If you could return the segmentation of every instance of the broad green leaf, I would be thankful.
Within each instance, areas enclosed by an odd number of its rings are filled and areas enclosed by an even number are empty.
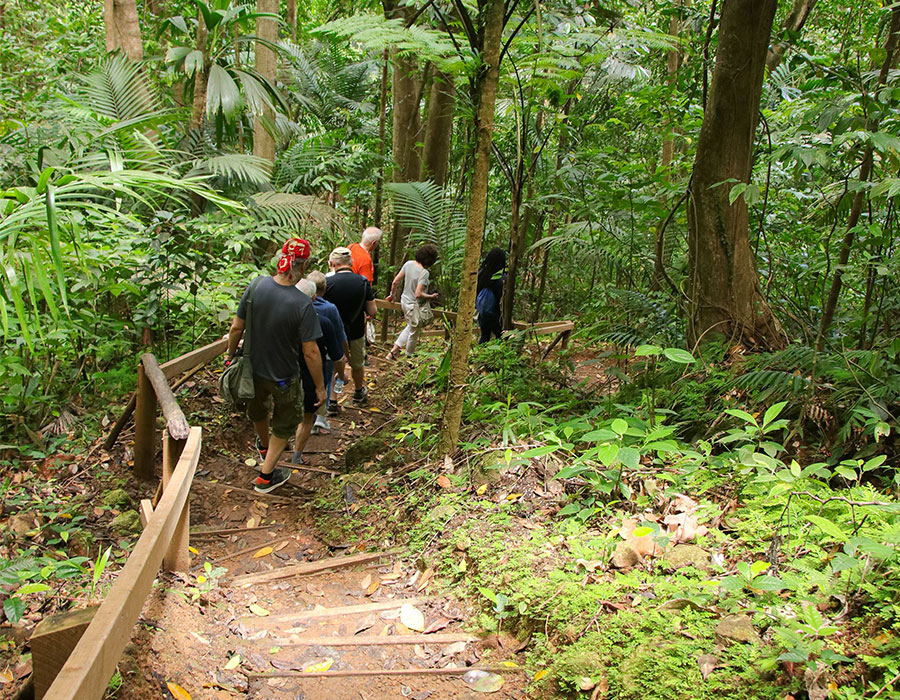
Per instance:
[[[612,421],[611,428],[618,436],[623,436],[626,432],[628,428],[628,423],[624,420],[620,418],[617,418]]]
[[[680,364],[692,364],[696,362],[696,360],[692,355],[692,354],[685,350],[677,348],[665,348],[663,352],[667,359]]]
[[[26,314],[21,287],[18,276],[15,269],[12,265],[6,264],[5,271],[9,286],[8,294],[12,299],[13,303],[20,325],[20,331],[29,349],[34,350],[33,340],[30,331],[30,327],[29,320]]]
[[[634,353],[636,357],[649,356],[656,356],[662,354],[663,350],[659,346],[651,345],[640,345],[635,349]]]
[[[641,526],[634,529],[633,533],[632,533],[634,537],[639,538],[647,536],[653,533],[653,528],[646,526]]]
[[[212,63],[209,70],[207,89],[207,113],[210,118],[214,118],[219,109],[228,121],[234,115],[241,103],[241,97],[237,85],[231,75],[223,67],[216,63]]]
[[[750,577],[754,578],[763,572],[767,570],[770,566],[768,562],[757,560],[750,565]]]
[[[640,454],[636,449],[628,447],[624,447],[619,449],[617,457],[622,464],[631,469],[635,469],[638,467],[640,459]]]
[[[783,582],[779,579],[773,576],[767,575],[756,576],[752,581],[751,586],[754,590],[765,591],[776,591],[781,590],[785,587]]]
[[[69,313],[64,269],[63,265],[57,221],[57,210],[55,204],[55,196],[54,187],[48,183],[45,195],[46,211],[51,253],[53,261],[62,302],[67,314]]]
[[[604,466],[608,467],[612,465],[615,461],[619,452],[619,446],[612,444],[602,444],[597,446],[596,453],[597,458]]]
[[[832,521],[817,515],[807,515],[805,519],[814,524],[826,534],[830,536],[834,539],[840,542],[846,542],[848,537],[837,524]]]
[[[11,623],[15,624],[20,620],[25,610],[25,605],[23,599],[13,596],[12,596],[3,601],[3,609],[7,619]]]
[[[778,417],[778,416],[787,404],[787,402],[779,402],[769,407],[765,412],[762,423],[763,427],[765,427]]]
[[[19,588],[14,595],[19,596],[23,596],[44,591],[51,590],[51,587],[45,584],[37,583],[30,583]]]
[[[740,409],[726,409],[725,413],[738,418],[742,420],[755,426],[758,425],[756,419],[752,415],[747,412]]]

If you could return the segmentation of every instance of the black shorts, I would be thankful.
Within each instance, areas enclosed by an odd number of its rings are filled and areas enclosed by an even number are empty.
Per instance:
[[[301,366],[301,380],[303,392],[303,409],[305,414],[311,414],[316,412],[316,405],[317,398],[315,384],[311,374],[305,366]]]

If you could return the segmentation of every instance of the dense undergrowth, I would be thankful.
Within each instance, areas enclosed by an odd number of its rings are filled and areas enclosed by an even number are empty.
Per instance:
[[[549,364],[522,360],[523,348],[512,342],[479,348],[464,416],[465,448],[439,472],[419,457],[436,436],[437,390],[445,379],[442,353],[427,354],[415,363],[391,400],[410,409],[375,444],[368,477],[353,473],[319,503],[320,524],[380,541],[386,536],[420,554],[421,564],[437,568],[440,585],[480,607],[480,629],[500,635],[501,643],[525,649],[534,696],[655,697],[825,697],[854,698],[899,696],[892,686],[900,650],[900,570],[896,557],[900,528],[896,473],[886,460],[884,440],[857,457],[824,441],[796,455],[798,417],[792,404],[753,402],[747,389],[729,389],[747,368],[742,363],[719,363],[698,371],[684,361],[648,363],[626,351],[610,353],[605,367],[628,378],[617,395],[597,398],[575,382],[565,356]],[[347,482],[360,489],[360,505],[350,522],[331,517]],[[704,432],[681,412],[692,406],[709,414]],[[650,404],[649,372],[660,387]],[[715,391],[703,378],[716,376]]]

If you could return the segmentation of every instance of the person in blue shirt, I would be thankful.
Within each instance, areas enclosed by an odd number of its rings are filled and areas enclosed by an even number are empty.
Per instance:
[[[293,464],[309,464],[309,460],[303,456],[303,451],[310,437],[318,405],[315,401],[315,395],[313,390],[313,398],[309,400],[304,399],[304,413],[302,421],[296,430],[292,460]],[[323,368],[329,360],[333,362],[343,357],[343,346],[340,341],[340,337],[328,315],[319,318],[322,334],[318,341],[318,345]],[[296,284],[297,288],[312,300],[316,294],[316,287],[314,282],[304,278]],[[314,387],[315,383],[310,369],[301,355],[300,359],[301,377],[305,389],[308,384]],[[308,394],[305,390],[304,397]]]
[[[346,359],[343,352],[346,342],[346,334],[338,308],[324,298],[327,281],[326,275],[319,271],[312,271],[307,275],[307,279],[315,284],[316,292],[313,298],[313,306],[320,320],[328,319],[334,329],[336,340],[342,351],[335,354],[334,361],[323,355],[323,370],[325,375],[326,395],[326,404],[318,409],[313,428],[313,433],[326,433],[331,432],[331,426],[325,414],[329,403],[335,400],[331,398],[331,386],[335,377],[343,377],[345,373]]]
[[[501,337],[502,331],[500,302],[502,297],[505,278],[506,252],[498,247],[494,247],[486,255],[477,276],[477,285],[476,308],[478,312],[478,324],[481,331],[479,345],[488,342],[492,336]]]

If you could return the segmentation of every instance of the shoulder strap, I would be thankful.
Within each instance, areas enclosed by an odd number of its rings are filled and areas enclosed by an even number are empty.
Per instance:
[[[249,289],[246,302],[247,306],[245,323],[243,353],[243,356],[250,357],[251,347],[251,335],[252,299],[253,293],[256,287],[260,282],[262,278],[261,276],[252,282]]]

